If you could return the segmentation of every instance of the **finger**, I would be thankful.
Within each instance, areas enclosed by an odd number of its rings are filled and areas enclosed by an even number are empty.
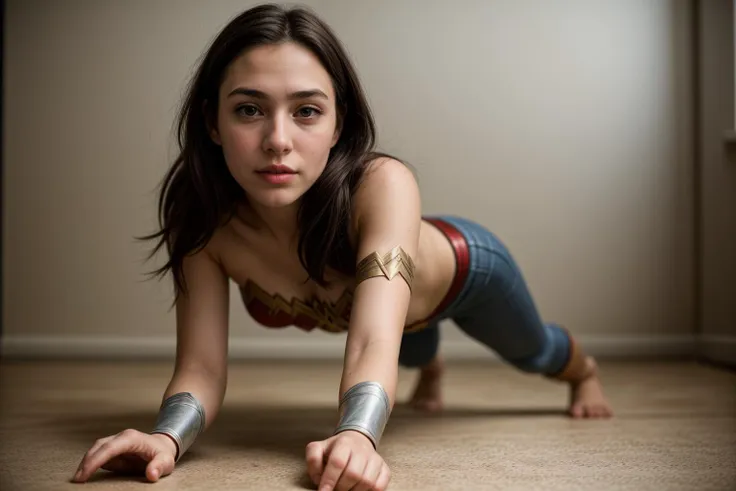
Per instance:
[[[87,452],[84,457],[87,457],[93,455],[103,444],[115,438],[118,435],[114,435],[99,439],[93,444],[93,445]]]
[[[359,452],[352,452],[347,465],[344,469],[338,482],[335,487],[335,491],[351,491],[358,483],[362,482],[367,460],[363,454]]]
[[[346,467],[350,459],[351,453],[350,447],[346,445],[335,445],[332,449],[330,453],[322,475],[320,481],[318,491],[333,491],[339,481],[343,471]]]
[[[99,468],[104,464],[113,458],[130,451],[135,453],[139,450],[134,442],[129,437],[119,436],[101,445],[97,451],[84,462],[74,479],[76,481],[85,481]]]
[[[380,473],[377,479],[374,487],[374,491],[385,491],[388,486],[391,477],[391,473],[389,467],[383,462]]]
[[[168,475],[173,472],[175,465],[174,458],[170,453],[164,452],[160,452],[150,461],[146,468],[146,476],[149,481],[156,482],[160,477]]]
[[[73,480],[76,480],[78,476],[81,471],[99,449],[102,445],[115,438],[115,435],[97,439],[93,444],[87,451],[84,455],[79,464],[76,470],[74,475]]]
[[[139,437],[140,433],[135,430],[131,429],[127,429],[117,434],[106,437],[98,440],[93,446],[87,453],[86,456],[87,460],[94,458],[94,456],[99,450],[102,446],[115,439],[120,438],[131,439],[135,439]]]
[[[373,458],[369,459],[365,467],[361,480],[351,491],[372,491],[377,481],[383,466],[383,459],[378,454],[374,454]]]
[[[112,435],[107,437],[98,439],[94,443],[88,450],[83,457],[82,461],[80,463],[80,468],[82,463],[86,460],[88,460],[98,451],[101,446],[116,437],[116,435]]]
[[[324,467],[324,443],[315,441],[308,444],[306,448],[306,454],[307,472],[315,485],[319,485],[320,480]]]

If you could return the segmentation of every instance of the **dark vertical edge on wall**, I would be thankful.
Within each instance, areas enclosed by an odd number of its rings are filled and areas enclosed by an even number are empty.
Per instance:
[[[1,349],[3,344],[4,316],[4,284],[3,280],[4,272],[4,243],[5,233],[4,228],[5,224],[4,217],[5,208],[4,204],[5,200],[4,185],[4,161],[3,157],[5,148],[4,144],[5,140],[4,115],[4,100],[5,96],[4,75],[4,62],[5,34],[7,31],[5,28],[5,0],[0,0],[0,360],[2,357],[3,349]]]
[[[701,52],[701,44],[700,35],[701,29],[700,0],[691,0],[692,14],[692,24],[691,28],[692,42],[692,85],[693,95],[692,99],[693,137],[692,154],[693,166],[693,307],[693,332],[696,343],[696,355],[699,359],[701,354],[700,345],[700,340],[703,330],[703,246],[702,181],[701,142]]]

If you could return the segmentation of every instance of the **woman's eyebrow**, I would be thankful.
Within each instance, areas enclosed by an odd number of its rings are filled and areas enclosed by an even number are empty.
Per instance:
[[[237,87],[227,95],[230,97],[237,95],[243,95],[259,99],[269,99],[269,96],[265,92],[255,89],[244,87]],[[313,97],[320,97],[329,100],[329,97],[322,91],[318,89],[308,89],[294,92],[289,94],[288,98],[292,100],[295,99],[303,99]]]

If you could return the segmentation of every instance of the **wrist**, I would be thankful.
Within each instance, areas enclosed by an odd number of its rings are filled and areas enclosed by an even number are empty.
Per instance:
[[[350,430],[344,430],[338,434],[348,438],[352,441],[359,445],[363,446],[364,445],[368,447],[373,450],[375,450],[372,440],[365,434],[361,431],[349,429]]]
[[[205,424],[204,406],[189,392],[181,392],[168,397],[162,404],[152,434],[161,434],[172,439],[176,444],[175,462],[179,460],[204,430]]]
[[[172,457],[176,460],[179,450],[178,445],[174,439],[167,434],[159,433],[151,434],[155,439],[159,441],[161,445],[166,451],[171,453]]]
[[[391,411],[388,395],[379,382],[365,381],[356,384],[348,389],[342,396],[339,407],[339,422],[333,434],[337,434],[346,431],[361,433],[366,438],[370,441],[373,448],[377,449]]]

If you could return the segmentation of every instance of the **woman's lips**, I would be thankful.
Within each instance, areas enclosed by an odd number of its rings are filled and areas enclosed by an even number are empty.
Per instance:
[[[289,182],[296,178],[296,173],[280,173],[262,172],[258,172],[258,175],[266,181],[272,184],[284,184]]]
[[[289,167],[284,165],[272,165],[265,168],[258,170],[257,174],[267,182],[274,184],[282,184],[287,183],[294,179],[296,175],[296,171]]]

